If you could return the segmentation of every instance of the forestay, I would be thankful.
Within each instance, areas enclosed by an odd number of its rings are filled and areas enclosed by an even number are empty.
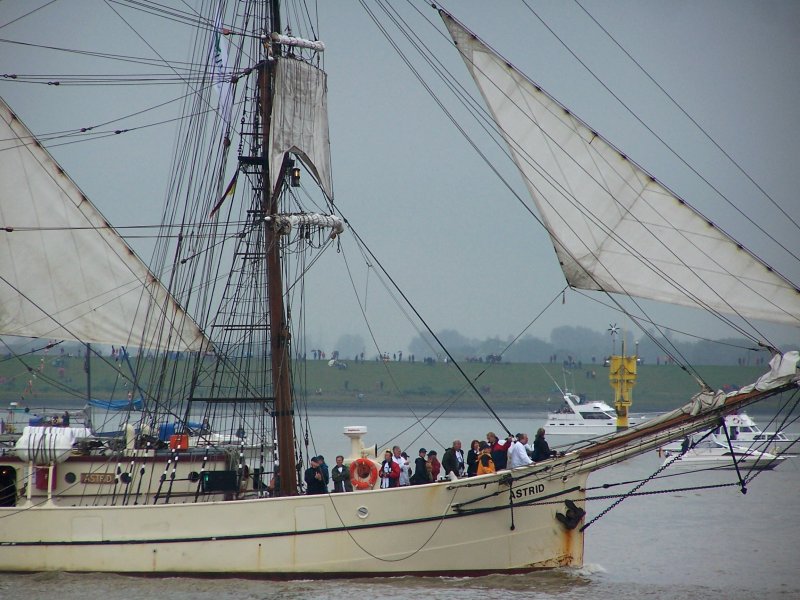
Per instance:
[[[207,340],[196,324],[184,311],[174,298],[105,219],[5,103],[0,98],[0,228],[4,229],[0,235],[0,334],[95,343],[121,344],[178,351],[200,350],[207,346]]]
[[[509,147],[552,240],[568,284],[576,288],[607,291],[759,319],[800,325],[800,294],[794,285],[778,274],[651,177],[500,57],[450,16],[440,12]]]

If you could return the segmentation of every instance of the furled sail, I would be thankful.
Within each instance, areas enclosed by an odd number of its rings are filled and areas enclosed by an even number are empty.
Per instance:
[[[276,92],[273,98],[270,155],[270,173],[273,190],[280,175],[285,153],[290,152],[296,153],[312,174],[329,200],[333,198],[330,156],[330,147],[327,104],[327,79],[324,71],[298,59],[289,57],[276,59]]]
[[[5,103],[0,98],[0,334],[97,343],[121,344],[178,351],[200,350],[208,347],[208,341],[196,324],[61,168]]]
[[[567,281],[572,287],[625,294],[757,319],[800,325],[800,289],[774,271],[615,149],[444,11],[439,11],[509,147],[552,240]]]

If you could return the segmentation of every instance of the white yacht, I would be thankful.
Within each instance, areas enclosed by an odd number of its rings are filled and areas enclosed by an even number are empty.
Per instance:
[[[663,449],[658,452],[665,458],[663,465],[679,468],[707,467],[723,469],[735,469],[734,459],[739,468],[746,469],[769,470],[774,468],[787,457],[751,449],[738,445],[728,445],[727,441],[712,434],[711,436],[699,440],[693,447],[689,447],[688,438],[683,442],[687,448],[684,453],[680,455],[681,449],[676,450],[681,458],[675,459],[676,451]],[[699,434],[694,434],[696,440]]]
[[[797,452],[798,447],[796,437],[789,437],[781,431],[762,431],[752,418],[745,413],[726,415],[725,424],[731,441],[735,444],[752,450],[767,451],[778,454],[793,450]],[[659,449],[660,454],[667,452],[680,452],[682,441],[676,441]],[[720,426],[713,430],[713,435],[722,443],[726,442],[725,435]],[[699,434],[704,436],[708,431]]]
[[[725,424],[728,429],[731,440],[735,441],[738,445],[747,446],[755,449],[775,451],[785,451],[791,448],[797,448],[793,445],[798,439],[789,437],[781,431],[762,431],[749,415],[742,413],[725,416]],[[725,435],[718,427],[714,434]]]
[[[557,411],[548,413],[547,420],[545,426],[548,435],[599,435],[616,432],[616,413],[615,409],[602,401],[585,402],[579,395],[569,392],[563,392],[563,404]]]

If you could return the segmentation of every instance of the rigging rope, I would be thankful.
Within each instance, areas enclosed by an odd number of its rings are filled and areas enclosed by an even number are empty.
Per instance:
[[[800,230],[800,224],[775,201],[766,190],[754,180],[734,158],[726,151],[722,147],[675,99],[661,84],[657,82],[654,78],[597,20],[581,3],[580,0],[573,0],[597,26],[639,69],[686,117],[758,190],[781,212],[783,216]],[[749,221],[755,225],[745,214],[728,199],[722,196],[725,200]],[[776,239],[768,235],[771,240],[779,244]]]
[[[451,73],[445,69],[436,67],[432,62],[437,62],[433,56],[433,52],[429,50],[419,37],[411,37],[414,28],[403,22],[403,26],[389,14],[389,9],[384,4],[378,3],[410,43],[402,46],[393,40],[387,29],[379,23],[371,9],[361,0],[361,5],[387,40],[424,88],[465,139],[528,213],[548,232],[547,226],[501,174],[452,113],[445,107],[443,102],[426,82],[404,53],[403,48],[409,46],[417,50],[424,59],[451,90],[464,107],[487,133],[486,127],[480,124],[482,119],[495,132],[502,133],[483,107],[476,103],[468,93],[458,93],[457,88],[461,88]],[[600,218],[593,214],[580,204],[569,191],[561,188],[561,193],[567,201],[580,210],[601,229],[605,227]],[[645,260],[639,253],[633,252],[632,255],[646,267],[666,278],[678,289],[689,293],[680,283],[666,276],[663,270],[653,263]],[[684,358],[683,362],[676,360],[704,389],[709,387]],[[629,315],[636,322],[633,316],[617,299],[607,293],[610,301],[616,304],[622,312]],[[511,160],[508,149],[503,147],[497,139],[490,135],[491,139],[501,148],[501,152]],[[625,247],[625,242],[606,228],[604,233],[613,237]],[[643,306],[634,298],[629,298],[643,314],[647,314]],[[716,311],[710,311],[715,316],[732,325],[731,321]],[[569,253],[555,237],[551,239],[565,251]],[[557,189],[562,187],[557,182],[553,182]],[[439,35],[445,36],[439,29],[435,28]],[[544,171],[540,171],[543,177],[548,177]],[[427,50],[430,55],[424,54],[423,50]],[[647,335],[651,335],[648,331],[643,331]],[[625,288],[617,282],[620,288]]]
[[[373,263],[377,265],[393,287],[427,330],[429,334],[433,337],[462,376],[468,383],[483,404],[509,436],[513,435],[503,421],[474,384],[466,374],[459,363],[454,357],[428,324],[409,299],[379,261],[356,231],[351,228],[351,232],[367,252]]]

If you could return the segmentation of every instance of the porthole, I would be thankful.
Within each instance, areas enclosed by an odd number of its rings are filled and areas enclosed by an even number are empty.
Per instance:
[[[365,519],[369,516],[369,512],[368,508],[364,506],[360,506],[357,510],[357,516],[362,519]]]
[[[77,478],[75,474],[73,472],[70,472],[66,473],[64,478],[66,482],[66,483],[71,484],[75,482]]]

